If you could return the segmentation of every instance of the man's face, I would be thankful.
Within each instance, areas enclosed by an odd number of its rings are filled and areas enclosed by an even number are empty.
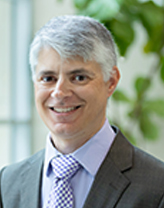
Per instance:
[[[60,149],[60,143],[66,142],[70,142],[75,144],[74,150],[75,149],[81,146],[89,139],[104,125],[105,118],[107,98],[112,94],[118,80],[114,79],[104,82],[101,70],[100,65],[94,61],[85,62],[79,58],[75,60],[68,60],[62,61],[58,53],[53,48],[45,48],[39,53],[38,62],[36,69],[35,92],[35,97],[37,109],[41,117],[51,132],[52,138],[55,145]]]

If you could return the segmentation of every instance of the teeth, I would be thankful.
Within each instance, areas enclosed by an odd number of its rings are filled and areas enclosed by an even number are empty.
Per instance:
[[[53,108],[53,110],[59,113],[63,113],[72,111],[73,110],[77,108],[75,107],[71,107],[69,108]]]

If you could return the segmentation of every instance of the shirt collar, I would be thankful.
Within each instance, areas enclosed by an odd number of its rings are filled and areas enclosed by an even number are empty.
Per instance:
[[[48,177],[50,173],[51,172],[51,168],[50,163],[53,158],[61,154],[53,145],[51,139],[51,134],[49,133],[46,140],[46,148],[45,155],[44,170],[44,175],[45,173]]]
[[[98,170],[106,155],[110,148],[115,136],[115,134],[113,130],[109,124],[107,118],[102,128],[89,140],[81,147],[71,154],[91,175],[95,176]],[[55,157],[62,154],[52,145],[51,138],[50,132],[47,137],[46,144],[45,160],[44,167],[44,174],[49,175],[51,171],[50,168],[50,161]]]
[[[107,118],[102,128],[87,142],[81,147],[74,152],[72,154],[81,165],[93,176],[95,176],[98,170],[104,159],[110,148],[115,136],[115,134],[112,128],[109,124]]]

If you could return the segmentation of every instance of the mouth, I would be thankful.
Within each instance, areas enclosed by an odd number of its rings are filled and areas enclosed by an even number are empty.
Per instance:
[[[74,107],[62,108],[50,107],[51,110],[56,112],[59,113],[66,113],[77,110],[77,109],[81,107],[82,106],[76,106]]]

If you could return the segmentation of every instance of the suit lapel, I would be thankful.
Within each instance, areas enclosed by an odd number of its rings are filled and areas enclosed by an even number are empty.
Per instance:
[[[84,208],[101,208],[99,207],[108,208],[112,208],[115,206],[123,192],[124,192],[130,183],[130,181],[125,177],[123,173],[127,170],[131,168],[132,164],[132,160],[133,148],[131,144],[126,140],[120,132],[118,132],[114,142],[112,146],[98,172],[96,176],[93,184],[87,199],[84,205]]]
[[[39,203],[40,203],[41,195],[41,189],[42,171],[43,167],[44,151],[41,151],[40,154],[36,155],[38,156],[31,161],[30,161],[24,170],[22,174],[22,185],[21,196],[22,194],[21,203],[21,208],[28,208],[26,207],[35,208],[39,208],[41,207]]]

